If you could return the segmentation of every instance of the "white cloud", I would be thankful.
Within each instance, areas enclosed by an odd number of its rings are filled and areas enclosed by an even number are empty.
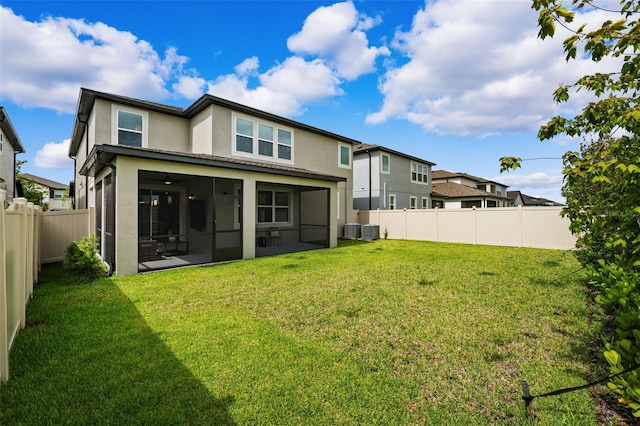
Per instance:
[[[160,99],[169,95],[166,86],[168,79],[181,75],[188,58],[177,54],[175,48],[168,48],[162,58],[149,43],[128,32],[120,31],[101,22],[89,23],[83,20],[52,17],[48,17],[39,22],[31,22],[14,14],[10,8],[0,7],[0,19],[3,28],[0,40],[2,79],[2,96],[10,99],[17,104],[29,107],[45,107],[61,112],[74,112],[80,86],[98,88],[104,91],[148,99]],[[184,89],[185,81],[176,86],[188,93],[192,93],[191,87]]]
[[[326,61],[329,66],[333,68],[340,77],[349,80],[354,80],[362,75],[375,71],[375,62],[378,56],[387,56],[391,53],[386,46],[378,47],[369,46],[368,40],[364,31],[370,29],[381,22],[380,17],[372,18],[360,15],[351,1],[318,8],[307,17],[301,31],[291,36],[287,41],[288,48],[297,55],[310,55]]]
[[[208,92],[214,95],[277,114],[287,116],[294,116],[303,113],[303,104],[316,102],[325,98],[342,94],[339,88],[339,81],[328,67],[320,60],[309,62],[297,57],[291,57],[284,62],[257,76],[260,83],[258,87],[251,89],[249,79],[254,73],[252,67],[246,67],[246,60],[235,69],[240,72],[223,76],[208,84]]]
[[[561,190],[563,183],[563,175],[559,173],[534,172],[530,174],[506,174],[491,178],[489,179],[509,186],[510,191],[518,190],[529,196],[546,198],[558,202],[565,202],[561,194]]]
[[[466,136],[535,130],[553,115],[562,112],[571,113],[589,97],[583,92],[573,96],[570,103],[559,106],[552,100],[552,94],[559,84],[571,84],[583,75],[594,71],[597,65],[584,59],[566,63],[562,49],[562,41],[568,34],[559,26],[556,38],[542,41],[537,38],[537,12],[531,9],[530,1],[475,1],[441,0],[436,2],[428,1],[415,16],[410,31],[397,33],[392,45],[409,60],[398,67],[391,64],[380,84],[380,90],[384,96],[381,108],[367,117],[367,123],[376,124],[395,118],[405,119],[421,126],[428,132]],[[591,12],[586,15],[577,17],[577,21],[600,21],[605,17],[601,12]],[[606,59],[598,67],[610,67],[615,60]]]
[[[67,139],[59,143],[52,142],[46,143],[36,154],[34,162],[37,167],[48,169],[67,168],[73,167],[73,160],[68,157],[70,139]]]

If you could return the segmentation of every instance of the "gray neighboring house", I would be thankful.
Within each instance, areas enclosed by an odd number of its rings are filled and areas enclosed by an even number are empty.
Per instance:
[[[16,154],[26,152],[4,107],[0,106],[0,188],[7,190],[7,200],[12,201],[14,197],[17,197],[15,172],[16,168]]]
[[[33,181],[35,185],[43,194],[42,205],[47,204],[49,211],[67,210],[71,208],[71,201],[63,202],[63,197],[65,192],[68,188],[68,185],[34,175],[25,173],[21,175],[27,179]]]
[[[444,170],[435,170],[432,174],[432,185],[433,207],[446,208],[472,208],[509,207],[511,203],[507,196],[507,190],[508,186],[501,183],[459,172],[451,172]]]
[[[377,145],[365,144],[354,145],[353,156],[353,206],[355,210],[398,209],[423,209],[430,208],[431,202],[431,169],[435,163]]]
[[[511,202],[515,206],[524,206],[528,207],[533,206],[553,207],[560,206],[564,206],[564,204],[559,203],[543,198],[539,197],[535,197],[524,194],[518,190],[513,191],[508,191],[507,196]]]

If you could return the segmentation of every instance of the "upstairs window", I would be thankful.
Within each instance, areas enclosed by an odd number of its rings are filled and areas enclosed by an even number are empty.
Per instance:
[[[386,154],[382,154],[381,157],[381,172],[387,174],[391,173],[390,172],[390,156]]]
[[[417,183],[428,184],[428,166],[419,163],[411,162],[411,182]]]
[[[142,143],[143,125],[142,126],[143,119],[142,115],[120,110],[118,112],[118,144],[122,145],[138,147],[142,147]]]
[[[2,154],[3,150],[3,135],[4,134],[0,133],[0,154]]]
[[[291,162],[292,160],[293,134],[291,130],[280,128],[271,124],[260,122],[237,116],[235,118],[235,128],[234,153],[244,156],[249,156],[262,159]]]
[[[253,153],[253,122],[242,118],[237,117],[236,120],[236,145],[235,147],[236,151],[248,153]]]
[[[147,147],[147,133],[148,113],[145,111],[135,110],[112,105],[112,124],[113,122],[112,139],[113,143],[119,145],[135,147]]]
[[[352,151],[351,146],[344,144],[340,144],[339,147],[339,166],[345,168],[350,168],[351,166],[351,153]]]

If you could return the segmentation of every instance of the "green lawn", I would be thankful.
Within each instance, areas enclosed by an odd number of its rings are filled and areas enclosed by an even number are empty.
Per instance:
[[[67,279],[58,264],[44,269],[28,310],[29,326],[19,335],[11,354],[11,380],[0,388],[0,424],[78,424],[397,425],[596,424],[596,409],[588,390],[533,401],[534,418],[526,418],[519,381],[527,380],[533,394],[582,384],[592,377],[594,326],[590,324],[585,292],[573,256],[558,251],[421,242],[382,240],[374,242],[341,241],[339,248],[103,280],[89,284]]]

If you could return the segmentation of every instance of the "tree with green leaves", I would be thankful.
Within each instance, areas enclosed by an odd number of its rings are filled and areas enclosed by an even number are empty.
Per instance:
[[[44,195],[42,191],[33,180],[26,178],[21,172],[21,166],[27,162],[26,160],[17,160],[16,163],[16,180],[20,182],[22,186],[23,190],[24,196],[28,201],[33,203],[36,205],[42,205]]]
[[[572,84],[562,85],[552,94],[556,102],[565,103],[578,91],[590,93],[595,98],[573,117],[558,115],[539,128],[538,138],[542,141],[561,135],[582,138],[580,150],[563,155],[564,186],[562,191],[567,203],[562,214],[570,219],[571,229],[577,236],[578,259],[588,268],[591,285],[600,292],[596,299],[610,316],[612,333],[603,337],[604,345],[602,353],[612,374],[617,374],[634,365],[640,364],[640,223],[640,64],[638,53],[640,47],[640,2],[633,0],[621,0],[616,10],[603,8],[597,1],[573,0],[570,7],[565,7],[560,0],[533,0],[533,7],[538,13],[539,38],[554,37],[558,25],[572,32],[563,42],[567,62],[575,60],[579,55],[600,63],[605,57],[616,59],[617,69],[585,75]],[[640,369],[609,380],[608,387],[619,396],[618,401],[628,407],[635,417],[640,417]],[[611,16],[594,29],[585,23],[577,25],[573,22],[578,13],[594,8]],[[502,157],[500,172],[517,168],[523,160],[516,157]]]
[[[566,153],[563,157],[565,179],[563,190],[567,205],[563,213],[571,219],[571,230],[579,236],[578,248],[622,256],[619,260],[625,267],[640,268],[640,164],[640,107],[638,103],[640,84],[640,22],[638,18],[640,3],[632,0],[622,0],[618,10],[600,8],[596,3],[583,0],[573,0],[571,8],[566,8],[560,0],[533,0],[533,8],[538,11],[538,36],[542,39],[554,36],[558,24],[572,32],[563,42],[567,62],[573,60],[579,55],[599,62],[606,57],[618,58],[620,68],[584,76],[572,84],[562,85],[552,94],[557,103],[567,102],[573,92],[584,91],[593,94],[596,100],[589,103],[575,117],[555,116],[539,129],[538,138],[543,141],[562,134],[583,139],[580,151]],[[578,12],[590,8],[598,8],[612,16],[598,27],[587,30],[587,23],[577,25],[573,22]],[[502,157],[501,171],[518,168],[522,159],[514,157]],[[593,255],[582,258],[587,264],[593,261]]]

